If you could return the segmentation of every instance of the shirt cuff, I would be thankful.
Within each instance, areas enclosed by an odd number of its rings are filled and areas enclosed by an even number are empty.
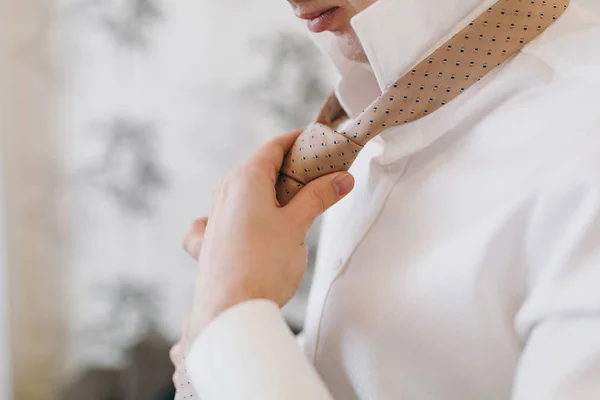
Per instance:
[[[191,382],[201,400],[223,400],[234,399],[257,400],[304,399],[327,400],[332,399],[325,386],[298,346],[294,336],[285,322],[279,306],[273,302],[266,300],[252,300],[240,304],[222,313],[204,330],[193,344],[185,362]]]

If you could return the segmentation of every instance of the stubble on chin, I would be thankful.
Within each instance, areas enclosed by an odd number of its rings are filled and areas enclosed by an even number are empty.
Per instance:
[[[361,43],[354,31],[350,31],[348,32],[338,33],[336,38],[338,47],[341,53],[348,59],[352,61],[363,63],[368,63],[368,59],[365,53]]]

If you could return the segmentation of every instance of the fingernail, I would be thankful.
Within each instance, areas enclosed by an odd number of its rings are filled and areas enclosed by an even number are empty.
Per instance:
[[[339,196],[344,196],[349,193],[352,189],[354,184],[354,180],[351,174],[347,173],[344,173],[334,179],[333,184],[336,191]]]

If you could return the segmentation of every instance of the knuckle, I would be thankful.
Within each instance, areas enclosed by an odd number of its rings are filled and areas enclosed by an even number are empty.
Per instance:
[[[199,233],[203,234],[205,230],[207,225],[207,221],[206,218],[198,218],[191,223],[189,228],[188,233],[194,234],[198,234]]]
[[[177,364],[179,362],[178,357],[180,344],[178,343],[172,347],[169,352],[170,359],[173,364]]]
[[[251,164],[247,164],[242,166],[235,168],[227,173],[221,182],[220,187],[221,193],[228,193],[233,190],[243,187],[246,183],[251,182],[256,178],[256,173],[257,168]]]
[[[188,251],[190,239],[190,234],[188,233],[186,233],[183,238],[181,244],[184,250],[187,251]]]
[[[200,218],[193,221],[189,226],[183,238],[182,243],[183,248],[187,251],[189,250],[190,243],[194,241],[198,236],[203,236],[207,225],[206,219]]]
[[[217,203],[221,202],[226,199],[227,199],[230,193],[238,184],[240,178],[239,175],[239,171],[236,167],[236,169],[231,170],[225,174],[219,183],[213,199]]]
[[[183,237],[183,243],[184,247],[187,246],[188,243],[195,234],[194,228],[191,225],[186,232]]]

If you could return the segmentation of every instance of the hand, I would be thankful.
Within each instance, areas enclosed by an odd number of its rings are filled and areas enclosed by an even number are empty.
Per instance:
[[[203,217],[195,220],[191,223],[189,228],[185,235],[183,240],[182,245],[184,249],[194,260],[198,261],[200,253],[204,239],[205,232],[208,224],[208,217]]]
[[[217,190],[209,220],[199,246],[192,244],[197,239],[186,237],[186,249],[198,257],[198,273],[196,281],[193,305],[187,335],[191,343],[206,326],[223,311],[247,300],[256,299],[269,299],[282,306],[288,302],[298,289],[306,268],[307,258],[305,240],[308,230],[316,218],[350,192],[355,184],[350,173],[343,172],[325,176],[308,184],[286,207],[280,207],[276,199],[274,185],[285,154],[301,132],[293,132],[271,141],[256,152],[245,164],[228,174]]]

